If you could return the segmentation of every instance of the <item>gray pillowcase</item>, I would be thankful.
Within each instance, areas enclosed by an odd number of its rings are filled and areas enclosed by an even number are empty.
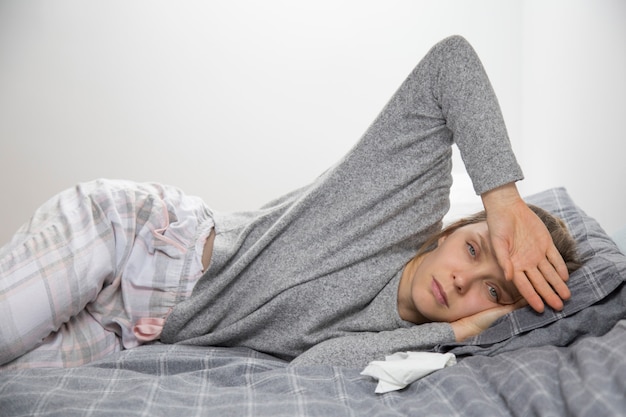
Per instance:
[[[598,223],[576,206],[564,188],[553,188],[524,199],[529,203],[542,207],[559,217],[565,222],[577,243],[577,249],[583,265],[580,269],[571,274],[568,284],[572,294],[571,299],[564,303],[564,309],[558,312],[546,306],[546,310],[540,314],[528,307],[517,310],[501,318],[488,329],[477,336],[460,343],[453,343],[436,347],[437,351],[451,351],[458,356],[469,355],[491,355],[520,348],[546,345],[567,346],[580,336],[587,335],[599,336],[607,332],[621,319],[626,318],[626,266],[626,257]]]

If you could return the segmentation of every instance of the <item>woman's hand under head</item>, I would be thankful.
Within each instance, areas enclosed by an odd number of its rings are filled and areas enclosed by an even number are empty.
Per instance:
[[[403,319],[418,324],[435,321],[458,322],[459,336],[468,337],[472,333],[471,329],[483,329],[489,326],[494,320],[520,306],[523,299],[513,283],[507,280],[493,250],[488,227],[485,221],[461,227],[450,234],[439,239],[436,248],[411,260],[404,269],[398,291],[398,312]],[[491,313],[480,314],[487,311]]]
[[[526,300],[522,298],[514,304],[495,307],[487,310],[482,311],[471,316],[465,317],[451,323],[457,343],[466,339],[477,335],[488,328],[499,318],[507,314],[520,307],[527,305]]]

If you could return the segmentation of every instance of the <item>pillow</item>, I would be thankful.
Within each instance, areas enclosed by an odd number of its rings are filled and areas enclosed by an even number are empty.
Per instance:
[[[528,197],[524,200],[541,207],[560,217],[566,223],[577,244],[578,253],[584,266],[571,274],[568,284],[572,294],[571,298],[564,303],[564,309],[559,312],[546,306],[544,313],[537,313],[530,307],[521,308],[496,321],[491,327],[482,333],[461,343],[453,343],[436,347],[437,351],[450,351],[460,356],[473,354],[490,355],[522,347],[546,345],[566,346],[581,335],[592,335],[599,336],[609,330],[621,318],[626,317],[626,271],[626,257],[596,221],[576,206],[564,188],[554,188]]]

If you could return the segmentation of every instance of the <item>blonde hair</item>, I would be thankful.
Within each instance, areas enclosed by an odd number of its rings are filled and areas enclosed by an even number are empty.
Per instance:
[[[559,218],[547,211],[537,206],[528,204],[529,208],[543,221],[551,236],[555,246],[561,255],[568,269],[570,274],[579,268],[581,264],[577,254],[576,242],[570,233],[565,223]],[[430,237],[420,248],[416,256],[421,256],[433,250],[437,245],[438,239],[448,236],[460,228],[465,226],[482,222],[487,220],[486,212],[484,210],[471,216],[460,219],[444,228],[438,233]]]

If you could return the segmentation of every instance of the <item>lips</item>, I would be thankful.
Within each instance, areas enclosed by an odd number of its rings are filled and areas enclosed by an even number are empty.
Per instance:
[[[431,284],[431,288],[434,296],[436,300],[439,304],[443,306],[448,307],[448,303],[446,295],[438,281],[437,281],[434,277]]]

